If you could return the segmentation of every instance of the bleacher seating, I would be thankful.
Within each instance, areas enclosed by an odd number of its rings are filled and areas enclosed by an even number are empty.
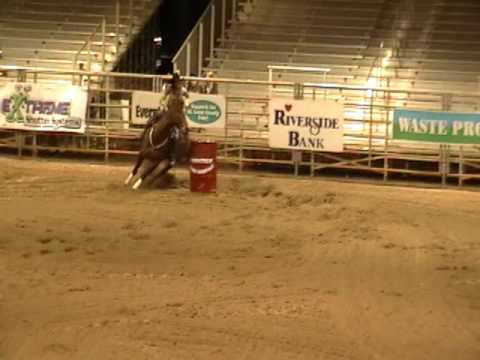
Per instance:
[[[480,64],[480,40],[476,39],[480,28],[480,2],[473,0],[446,1],[440,0],[300,0],[296,1],[278,0],[255,0],[253,10],[243,14],[233,21],[225,39],[215,50],[214,57],[209,59],[208,68],[217,72],[220,77],[230,77],[260,80],[268,80],[267,65],[289,65],[322,67],[331,69],[327,77],[328,81],[352,85],[371,85],[374,77],[376,85],[404,88],[473,91],[478,91]],[[283,80],[301,82],[320,82],[325,80],[323,75],[277,72],[275,80]],[[230,87],[228,91],[242,93],[242,86]],[[266,88],[258,87],[259,93],[265,93]]]
[[[62,3],[52,0],[2,0],[0,4],[0,65],[35,67],[66,70],[79,69],[79,64],[83,62],[83,69],[88,70],[86,64],[101,64],[105,61],[105,70],[111,69],[115,63],[117,56],[125,50],[133,37],[140,29],[160,0],[97,0],[88,2],[81,0],[72,0]],[[105,42],[103,42],[102,28],[101,23],[105,18]],[[105,59],[102,59],[104,45],[105,47]],[[117,1],[119,13],[117,22]],[[89,46],[86,42],[91,39]],[[78,62],[74,65],[75,57]]]

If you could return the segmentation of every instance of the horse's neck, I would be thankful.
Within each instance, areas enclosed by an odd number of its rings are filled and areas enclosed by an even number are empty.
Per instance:
[[[159,121],[147,132],[145,140],[151,145],[157,145],[162,143],[168,135],[171,127],[170,118],[167,111],[163,115]]]
[[[181,98],[171,98],[169,102],[168,103],[168,109],[169,111],[178,112],[183,112],[185,104],[184,100]]]
[[[177,123],[179,118],[183,115],[183,108],[179,109],[171,108],[169,108],[165,114],[165,118],[167,122],[170,122]]]
[[[181,113],[184,111],[184,105],[182,104],[175,104],[175,105],[170,107],[169,109],[172,113],[176,114]]]

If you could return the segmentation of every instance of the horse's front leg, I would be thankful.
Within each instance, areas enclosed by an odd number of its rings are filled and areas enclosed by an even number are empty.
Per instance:
[[[145,168],[140,177],[135,183],[132,188],[135,190],[137,190],[149,175],[156,169],[159,164],[159,162],[157,161],[151,161],[149,165]]]
[[[127,178],[125,182],[125,185],[129,185],[131,181],[136,175],[138,171],[144,160],[144,156],[143,152],[139,152],[139,153],[136,164],[135,165],[132,171]]]
[[[150,174],[156,169],[161,168],[161,169],[158,174],[156,174],[155,178],[160,177],[166,173],[166,172],[172,168],[171,164],[169,160],[163,160],[158,163],[152,163],[151,167],[148,168],[144,173],[140,179],[138,180],[133,188],[138,189],[143,182],[145,182],[146,177],[151,175]],[[135,187],[137,184],[138,183],[138,187]]]

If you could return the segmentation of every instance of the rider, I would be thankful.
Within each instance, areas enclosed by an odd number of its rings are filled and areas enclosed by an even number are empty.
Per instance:
[[[167,118],[174,122],[170,135],[171,142],[169,147],[170,161],[170,165],[173,166],[176,160],[176,146],[182,134],[186,134],[188,127],[184,111],[185,107],[186,98],[188,98],[188,92],[182,85],[181,79],[178,73],[174,73],[170,82],[164,89],[164,93],[161,100],[161,109],[159,114],[150,118],[146,126],[145,133],[150,128],[158,121],[162,119],[165,112],[169,110],[175,112],[176,116],[170,116]]]
[[[175,103],[183,100],[183,103],[178,102],[177,106],[180,107],[180,105],[184,107],[185,105],[185,100],[189,97],[187,91],[185,87],[181,86],[181,81],[180,77],[178,73],[174,73],[171,80],[167,83],[163,85],[162,90],[163,95],[160,100],[160,104],[159,111],[156,115],[151,117],[147,122],[144,130],[147,130],[162,118],[163,113],[164,113]],[[186,119],[185,122],[186,125]]]

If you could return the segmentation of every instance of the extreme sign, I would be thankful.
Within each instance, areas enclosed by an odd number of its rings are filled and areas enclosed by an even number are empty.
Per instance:
[[[393,139],[400,140],[405,140],[425,142],[461,144],[480,144],[480,114],[470,113],[437,112],[429,111],[421,111],[401,109],[396,109],[394,112]]]
[[[343,152],[343,104],[329,100],[290,100],[283,98],[272,98],[270,104],[269,143],[270,147],[275,148],[315,151],[336,152]]]
[[[0,128],[43,131],[68,132],[83,133],[85,130],[85,124],[87,101],[87,92],[78,86],[60,85],[32,84],[26,83],[9,83],[0,87]]]

